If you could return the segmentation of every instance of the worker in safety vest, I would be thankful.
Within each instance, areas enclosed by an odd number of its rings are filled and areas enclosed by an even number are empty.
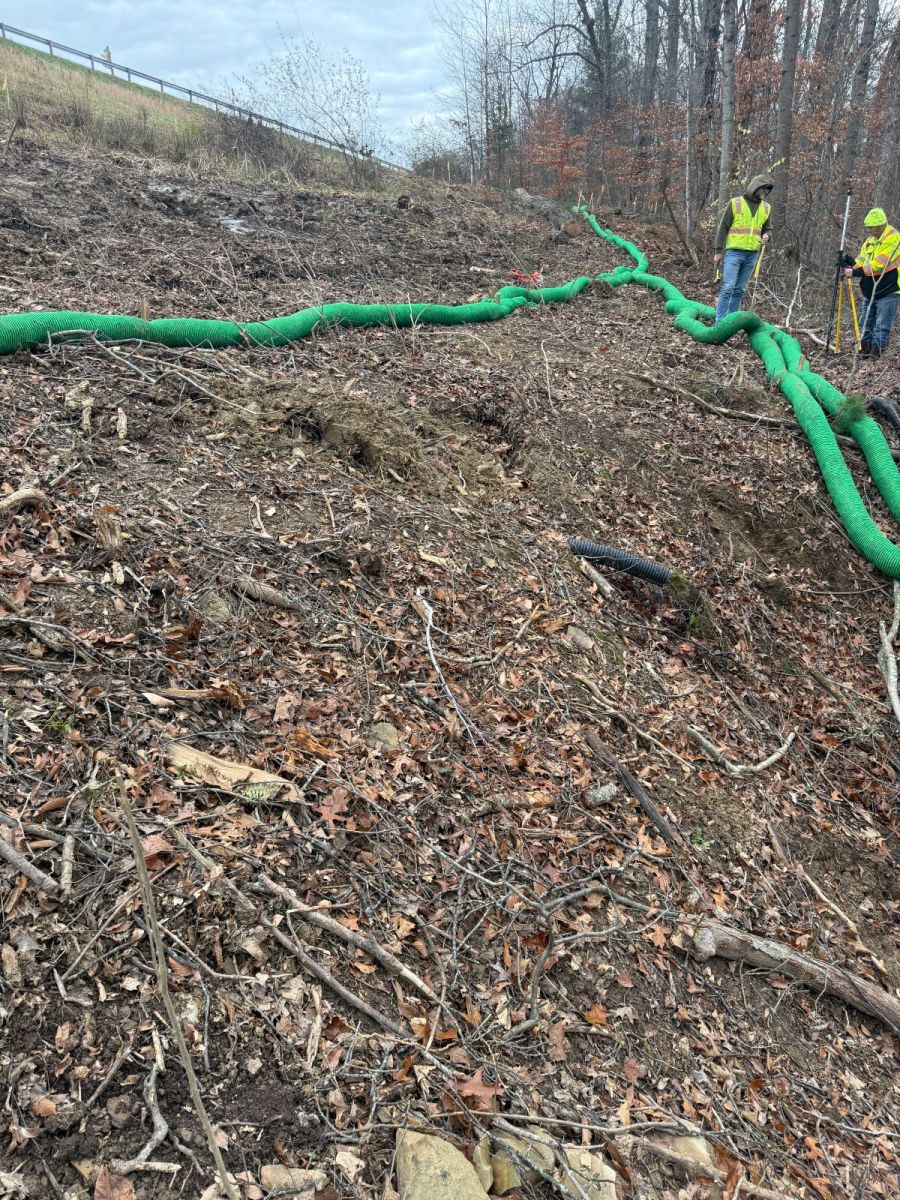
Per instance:
[[[858,277],[865,301],[863,308],[864,320],[860,352],[864,356],[878,357],[886,350],[900,297],[900,232],[888,223],[884,209],[874,207],[865,215],[864,225],[869,235],[861,247],[854,264],[845,266],[843,272],[845,277]]]
[[[743,294],[750,279],[761,249],[769,240],[771,206],[765,200],[774,187],[774,180],[770,174],[760,174],[753,178],[742,195],[731,198],[722,214],[716,236],[714,262],[722,264],[722,288],[717,302],[716,321],[740,308]]]

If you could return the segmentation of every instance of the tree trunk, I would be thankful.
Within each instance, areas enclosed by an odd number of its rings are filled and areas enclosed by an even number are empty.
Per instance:
[[[843,191],[852,186],[855,169],[860,152],[866,106],[869,75],[879,8],[878,0],[866,0],[862,32],[859,49],[859,55],[853,77],[850,101],[850,109],[843,150]],[[896,59],[891,69],[896,70]]]
[[[588,7],[586,0],[577,0],[580,18],[584,31],[584,37],[588,44],[596,81],[597,93],[601,102],[601,107],[605,108],[606,87],[604,58],[597,35],[595,19]]]
[[[665,59],[666,67],[663,99],[668,104],[674,104],[677,98],[680,34],[680,17],[679,4],[674,0],[669,0],[668,6],[666,30],[666,50]]]
[[[784,227],[790,181],[790,156],[793,119],[794,91],[802,9],[802,0],[787,0],[780,83],[778,97],[774,176],[776,185],[773,197],[776,230]]]
[[[900,54],[900,23],[894,32],[882,70],[887,73],[887,84],[884,97],[885,117],[882,131],[876,185],[876,194],[879,203],[895,211],[900,202],[900,155],[897,150],[900,145],[900,71],[896,68]]]
[[[735,113],[735,66],[737,31],[736,0],[724,0],[723,10],[722,85],[721,114],[721,141],[719,179],[719,211],[723,209],[729,194],[733,164],[733,152]]]
[[[642,80],[641,103],[645,108],[650,107],[655,101],[660,41],[659,0],[645,0],[645,27],[643,75]]]

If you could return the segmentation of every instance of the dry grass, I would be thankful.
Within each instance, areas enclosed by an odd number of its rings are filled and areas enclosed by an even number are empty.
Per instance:
[[[342,183],[343,165],[340,156],[290,136],[240,120],[112,76],[100,67],[96,72],[67,60],[26,48],[10,41],[0,41],[0,79],[6,80],[6,114],[0,97],[0,128],[5,122],[10,138],[27,129],[30,135],[52,140],[61,138],[91,148],[137,154],[235,178],[286,182],[318,180]]]

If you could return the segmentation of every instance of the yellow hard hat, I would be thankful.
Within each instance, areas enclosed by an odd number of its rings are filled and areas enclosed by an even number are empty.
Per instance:
[[[864,227],[874,227],[887,224],[887,219],[885,211],[881,208],[872,208],[866,215],[864,219]]]

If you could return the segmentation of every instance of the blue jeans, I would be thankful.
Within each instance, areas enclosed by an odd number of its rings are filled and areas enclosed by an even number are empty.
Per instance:
[[[863,313],[867,313],[865,327],[862,337],[862,342],[871,343],[883,350],[887,347],[893,323],[900,300],[900,292],[892,295],[884,296],[874,301],[870,306],[867,299],[863,299]]]
[[[727,315],[738,310],[741,305],[742,297],[753,271],[759,252],[754,251],[730,249],[725,252],[722,270],[722,288],[717,302],[716,315],[717,322]]]

